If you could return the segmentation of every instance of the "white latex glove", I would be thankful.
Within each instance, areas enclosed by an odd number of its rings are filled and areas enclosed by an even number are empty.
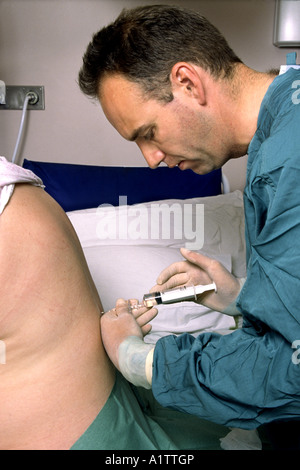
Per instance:
[[[225,313],[232,315],[238,315],[239,313],[235,308],[235,301],[241,289],[242,282],[231,274],[221,263],[205,255],[182,248],[180,253],[184,256],[185,260],[174,263],[161,272],[157,280],[157,284],[152,288],[150,292],[161,291],[178,287],[185,285],[194,285],[215,283],[217,287],[217,292],[210,291],[198,296],[197,303],[200,303],[210,309]]]
[[[122,374],[125,378],[135,385],[150,389],[152,381],[152,366],[154,346],[144,342],[143,337],[150,332],[152,326],[148,323],[157,315],[157,309],[143,307],[136,309],[131,309],[128,302],[123,299],[119,299],[116,304],[116,307],[102,315],[100,321],[102,341],[108,355],[115,366]],[[135,305],[138,301],[130,301],[131,305]]]

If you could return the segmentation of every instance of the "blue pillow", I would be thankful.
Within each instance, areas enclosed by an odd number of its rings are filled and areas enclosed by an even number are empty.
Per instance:
[[[221,193],[221,170],[216,170],[206,175],[197,175],[191,170],[182,171],[177,167],[170,169],[166,167],[160,167],[154,170],[147,167],[121,167],[97,166],[31,161],[24,159],[23,167],[29,169],[42,179],[46,190],[62,207],[65,211],[69,211],[97,207],[102,204],[119,205],[119,196],[127,196],[126,200],[122,199],[122,204],[133,204],[168,199],[183,199],[217,195]]]

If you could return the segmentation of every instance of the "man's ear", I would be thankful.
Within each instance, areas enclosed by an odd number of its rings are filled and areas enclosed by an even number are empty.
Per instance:
[[[206,102],[205,89],[203,85],[203,81],[198,69],[197,69],[192,65],[188,63],[184,62],[179,62],[173,66],[171,71],[170,78],[172,85],[173,93],[176,94],[176,91],[185,93],[186,95],[191,97],[196,98],[200,105],[204,105]]]

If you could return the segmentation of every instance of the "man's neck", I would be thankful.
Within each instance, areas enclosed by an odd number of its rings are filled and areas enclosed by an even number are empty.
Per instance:
[[[277,75],[273,73],[263,73],[257,72],[249,68],[242,64],[239,64],[236,69],[235,76],[231,85],[231,105],[227,111],[231,116],[231,120],[234,124],[234,135],[238,146],[247,149],[257,129],[257,122],[259,113],[263,99],[269,87]]]

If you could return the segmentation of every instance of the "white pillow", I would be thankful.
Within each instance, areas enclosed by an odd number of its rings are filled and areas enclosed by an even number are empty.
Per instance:
[[[69,212],[69,217],[76,230],[83,247],[96,246],[127,246],[132,245],[136,246],[145,245],[179,248],[183,246],[196,250],[202,250],[210,254],[230,254],[232,259],[232,272],[238,277],[245,277],[245,251],[244,228],[243,195],[239,190],[228,194],[216,196],[183,200],[173,200],[159,201],[129,206],[124,205],[119,207],[110,206]],[[165,219],[157,220],[157,205]],[[196,225],[200,234],[195,235]],[[165,222],[169,215],[170,224]]]

